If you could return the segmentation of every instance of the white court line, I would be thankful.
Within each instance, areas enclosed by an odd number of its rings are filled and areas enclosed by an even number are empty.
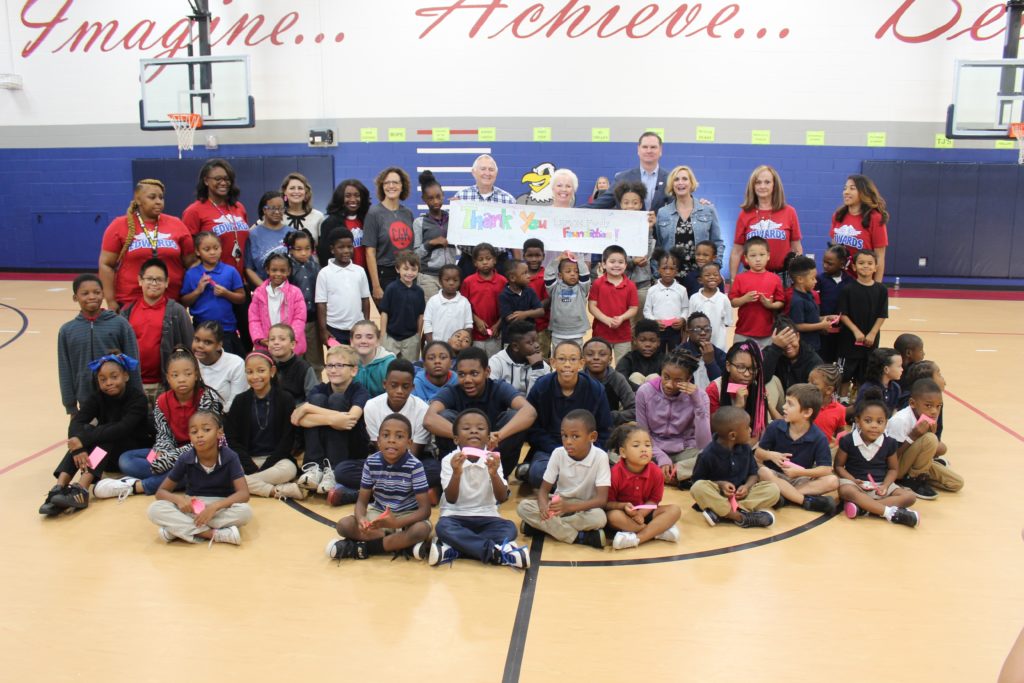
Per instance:
[[[888,310],[902,310],[897,306],[889,305],[888,308]]]
[[[50,288],[45,290],[45,291],[50,292],[61,292],[66,291],[67,288]]]
[[[11,334],[19,332],[19,330],[8,329],[0,330],[0,333],[7,333]],[[26,334],[39,334],[41,331],[33,330],[26,330]]]
[[[927,322],[927,319],[910,318],[909,321],[920,322]]]
[[[976,349],[976,352],[989,353],[994,353],[998,352],[998,349]]]
[[[435,173],[471,173],[473,167],[455,167],[427,166],[417,166],[417,174],[426,170],[430,170]]]
[[[951,332],[939,332],[940,335],[949,336],[959,336],[959,333]]]
[[[2,300],[7,301],[13,301],[17,299],[14,297],[2,297]]]
[[[492,152],[491,148],[485,148],[417,148],[417,154],[489,154]]]

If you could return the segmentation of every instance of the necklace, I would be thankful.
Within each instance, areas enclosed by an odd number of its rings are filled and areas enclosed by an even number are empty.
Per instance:
[[[270,402],[269,398],[263,400],[256,398],[254,405],[254,412],[259,432],[265,431],[269,423]],[[265,403],[266,409],[264,412],[263,419],[260,418],[260,404],[261,402]]]
[[[136,218],[139,222],[140,227],[144,235],[149,243],[152,250],[152,256],[155,258],[158,254],[158,245],[157,241],[159,236],[159,215],[155,218],[152,233],[146,228],[145,222],[142,217],[140,212],[136,211]]]

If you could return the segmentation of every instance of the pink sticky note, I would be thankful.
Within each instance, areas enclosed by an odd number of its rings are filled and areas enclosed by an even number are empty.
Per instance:
[[[798,469],[804,469],[803,467],[795,463],[790,460],[785,460],[782,467],[786,467]]]
[[[486,450],[473,447],[463,447],[459,450],[461,450],[462,454],[469,457],[477,457],[482,459],[486,459],[490,453]]]
[[[924,422],[928,424],[935,424],[936,420],[927,415],[922,413],[917,420],[917,424]]]
[[[152,448],[147,455],[146,460],[151,464],[156,461],[158,457],[158,453]]]
[[[862,346],[860,347],[866,346],[866,343],[861,341],[855,341],[854,344],[856,346]]]
[[[838,327],[841,321],[840,318],[836,318],[831,324],[832,327]]]
[[[679,319],[677,318],[668,318],[670,319],[665,319],[658,321],[667,328],[675,324]]]
[[[728,382],[726,390],[728,394],[736,394],[740,390],[746,389],[748,386],[740,383],[736,383]]]
[[[738,512],[738,503],[735,495],[729,496],[729,502],[732,512]]]
[[[328,338],[326,346],[329,348],[337,346],[339,346],[342,344],[338,341],[332,336]]]
[[[105,450],[99,447],[95,447],[88,457],[88,460],[90,468],[95,469],[103,460],[107,454]]]
[[[557,494],[555,494],[550,497],[550,504],[558,503],[560,500],[560,496]],[[549,510],[547,517],[549,519],[554,517],[555,513]]]
[[[493,335],[493,331],[490,327],[486,328],[485,332],[488,337],[492,337]]]
[[[203,512],[206,507],[206,505],[202,500],[195,497],[191,497],[191,503],[193,514],[197,515]]]
[[[658,506],[654,504],[644,504],[642,505],[635,505],[633,509],[640,510],[655,510]]]

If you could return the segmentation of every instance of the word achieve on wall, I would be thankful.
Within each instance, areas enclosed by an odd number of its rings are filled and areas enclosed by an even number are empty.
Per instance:
[[[447,239],[451,243],[461,245],[475,245],[482,242],[487,242],[497,247],[521,249],[526,239],[535,238],[543,240],[547,252],[560,252],[565,250],[588,253],[599,253],[611,245],[619,245],[631,256],[646,257],[648,249],[648,221],[646,212],[586,209],[571,209],[539,206],[511,205],[477,201],[453,201],[451,205]]]

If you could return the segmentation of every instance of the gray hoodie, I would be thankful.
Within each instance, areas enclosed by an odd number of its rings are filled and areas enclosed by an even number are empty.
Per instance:
[[[563,282],[558,271],[560,259],[555,258],[545,267],[544,280],[551,301],[549,330],[553,336],[564,338],[581,338],[590,328],[590,320],[588,316],[588,296],[591,286],[589,270],[586,260],[581,258],[578,262],[580,279],[576,285],[571,287]]]

